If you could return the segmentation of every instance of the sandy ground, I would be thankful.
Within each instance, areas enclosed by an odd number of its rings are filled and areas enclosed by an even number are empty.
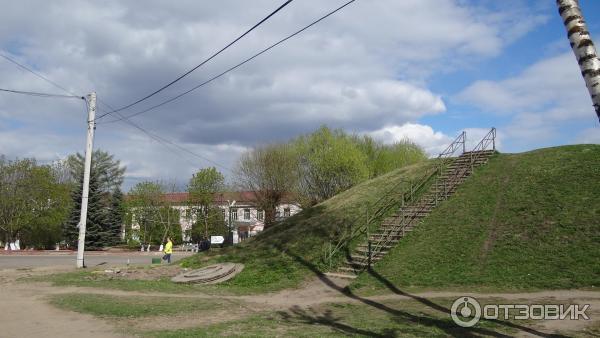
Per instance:
[[[434,309],[431,303],[440,298],[455,298],[468,295],[480,299],[500,299],[507,303],[519,301],[591,304],[590,321],[539,321],[526,326],[534,330],[521,330],[519,336],[537,336],[559,332],[576,332],[600,319],[600,292],[592,291],[564,290],[527,293],[498,293],[490,294],[447,292],[428,292],[413,294],[396,293],[369,297],[363,297],[345,294],[341,291],[348,281],[333,279],[315,279],[305,284],[302,288],[270,294],[243,296],[218,296],[203,294],[174,294],[130,292],[115,290],[69,287],[53,287],[45,283],[25,283],[16,281],[19,277],[71,270],[65,267],[59,268],[48,268],[24,269],[19,270],[11,269],[0,270],[0,298],[3,303],[3,309],[0,313],[0,337],[32,337],[36,336],[55,337],[123,337],[122,329],[126,327],[144,330],[155,329],[170,329],[192,327],[244,318],[250,315],[268,310],[285,311],[298,307],[307,308],[327,303],[346,302],[369,304],[376,302],[396,300],[416,300],[422,302],[425,308]],[[215,311],[202,317],[181,315],[175,316],[166,323],[160,320],[124,320],[119,323],[113,323],[87,315],[61,310],[47,304],[46,299],[49,295],[74,292],[95,293],[99,294],[156,297],[172,297],[208,299],[236,304],[225,311]]]
[[[108,337],[124,337],[114,332],[114,326],[107,322],[97,319],[92,316],[57,309],[46,303],[45,298],[48,294],[46,288],[39,288],[34,285],[28,285],[14,280],[25,273],[21,270],[1,270],[0,275],[0,299],[4,308],[0,313],[0,336],[5,337]],[[42,269],[45,273],[49,269]],[[58,269],[51,269],[53,272]]]

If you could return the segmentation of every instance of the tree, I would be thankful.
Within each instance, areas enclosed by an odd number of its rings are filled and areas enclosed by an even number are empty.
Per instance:
[[[63,221],[68,205],[67,198],[68,194],[64,186],[58,184],[49,166],[38,166],[34,159],[28,159],[9,161],[0,156],[0,230],[5,242],[13,242],[18,239],[24,239],[32,244],[39,244],[39,237],[38,230],[47,231],[57,227]]]
[[[121,186],[126,168],[127,167],[121,167],[119,160],[115,160],[113,155],[101,150],[94,150],[92,154],[92,161],[91,170],[97,177],[99,190],[103,192],[112,192]],[[72,179],[78,182],[80,177],[83,177],[84,162],[85,160],[84,156],[79,153],[71,155],[67,158],[67,165],[71,173]]]
[[[61,173],[57,171],[55,165],[41,167],[41,172],[45,179],[37,183],[37,188],[42,189],[46,192],[46,196],[48,200],[48,207],[45,212],[39,213],[23,230],[20,235],[21,242],[28,247],[47,249],[53,249],[57,244],[63,240],[61,228],[67,220],[72,203],[70,195],[73,188],[72,184],[62,180]]]
[[[272,226],[275,221],[276,208],[281,202],[293,189],[296,185],[298,177],[298,167],[297,160],[294,149],[291,145],[285,144],[279,145],[270,145],[256,148],[242,155],[238,163],[235,171],[239,187],[245,190],[253,191],[259,208],[265,210],[265,228]]]
[[[121,237],[122,229],[124,222],[124,216],[125,212],[123,202],[123,195],[120,189],[118,188],[112,193],[111,200],[111,204],[107,214],[107,243],[110,245],[115,245],[121,242]]]
[[[597,116],[600,121],[600,59],[599,59],[581,10],[577,0],[557,0],[557,5],[565,26],[572,49],[579,64],[582,76],[583,76],[594,106]]]
[[[215,208],[213,204],[215,195],[224,190],[224,177],[215,167],[211,167],[202,169],[193,175],[188,185],[189,201],[190,212],[187,217],[192,221],[192,229],[191,233],[192,241],[197,242],[203,237],[208,239],[210,228],[219,232],[217,229],[223,230],[224,220],[221,212],[219,208]]]
[[[110,244],[109,239],[107,223],[107,214],[104,208],[105,203],[100,188],[100,181],[97,172],[93,172],[90,176],[88,202],[88,210],[86,223],[85,250],[98,250]],[[79,185],[72,193],[73,206],[69,220],[66,224],[63,234],[67,243],[71,246],[76,247],[78,242],[80,215],[82,197],[83,177],[81,177]]]
[[[114,245],[119,242],[121,224],[116,224],[122,221],[122,207],[115,205],[115,194],[120,194],[120,188],[126,168],[120,166],[120,161],[115,160],[113,156],[101,150],[95,150],[92,154],[92,159],[90,175],[90,186],[88,202],[88,211],[86,231],[86,247],[95,248]],[[78,153],[67,158],[66,165],[70,172],[71,180],[75,180],[77,184],[72,196],[73,200],[73,208],[69,221],[65,226],[63,230],[66,241],[71,245],[76,246],[81,205],[84,159],[83,155]],[[90,219],[95,219],[95,223],[90,224]],[[94,189],[91,188],[93,180]]]
[[[427,156],[423,149],[408,139],[406,138],[399,142],[396,142],[390,145],[386,145],[373,139],[369,136],[358,137],[354,136],[353,138],[359,148],[367,156],[367,166],[369,170],[369,178],[371,179],[396,169],[425,160]]]
[[[128,201],[126,203],[126,218],[128,221],[130,239],[139,239],[141,244],[159,244],[164,242],[167,236],[171,236],[175,243],[181,242],[181,227],[179,223],[179,211],[172,208],[170,204],[165,200],[164,195],[166,188],[164,184],[157,182],[147,182],[149,181],[136,184],[129,193]]]
[[[311,134],[302,136],[295,141],[295,145],[299,160],[300,179],[297,186],[300,193],[312,204],[325,200],[353,186],[369,177],[369,169],[367,165],[368,156],[362,152],[355,141],[340,130],[331,130],[324,126]]]

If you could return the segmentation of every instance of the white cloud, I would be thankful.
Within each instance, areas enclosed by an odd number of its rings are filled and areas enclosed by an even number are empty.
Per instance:
[[[477,81],[462,91],[457,97],[460,102],[472,105],[484,112],[503,116],[509,121],[506,125],[500,126],[504,133],[505,139],[512,150],[521,150],[544,146],[567,140],[573,140],[574,136],[570,134],[575,126],[595,126],[597,122],[589,95],[575,58],[570,50],[559,55],[540,60],[517,75],[500,81]]]
[[[490,12],[462,1],[440,0],[376,1],[360,1],[221,79],[159,110],[137,117],[135,121],[169,139],[179,142],[216,161],[230,164],[241,150],[255,144],[288,139],[325,123],[337,128],[368,131],[383,130],[385,126],[413,125],[421,117],[445,112],[446,107],[441,96],[427,87],[433,74],[463,66],[500,53],[507,44],[533,28],[514,24],[521,19],[544,20],[535,13],[505,5]],[[200,2],[188,1],[171,2],[145,1],[143,6],[116,1],[92,2],[27,0],[5,3],[1,12],[0,47],[21,61],[78,94],[96,90],[102,101],[118,107],[141,97],[198,63],[280,4],[277,0]],[[81,103],[0,95],[0,152],[10,156],[51,157],[83,150],[85,136],[85,112]],[[210,63],[152,100],[124,113],[132,113],[203,81],[319,17],[344,2],[308,0],[295,2]],[[136,135],[137,131],[119,124],[98,125],[96,144],[127,162],[131,173],[140,176],[166,176],[189,177],[194,169],[158,143]],[[0,59],[0,87],[51,92],[60,90]],[[436,148],[435,134],[432,130],[428,147]],[[26,130],[29,139],[21,141]],[[205,166],[211,163],[195,159]],[[429,140],[425,133],[417,136]]]
[[[439,132],[434,131],[430,126],[413,123],[408,123],[401,125],[387,126],[378,130],[366,133],[376,139],[388,144],[399,142],[405,139],[409,139],[421,146],[429,155],[434,156],[441,152],[452,142],[453,138],[438,131]]]
[[[402,141],[404,139],[410,139],[419,145],[431,156],[436,156],[448,147],[462,131],[458,131],[456,135],[447,135],[439,131],[435,131],[431,126],[413,123],[407,123],[399,126],[395,125],[391,126],[387,126],[378,130],[366,133],[376,139],[388,144]],[[465,149],[468,151],[474,149],[479,143],[490,131],[490,129],[482,128],[467,128],[463,130],[466,132]],[[496,139],[496,149],[501,149],[501,142],[502,134],[497,132]],[[492,145],[491,143],[485,149],[491,149]]]
[[[474,105],[485,111],[491,111],[503,113],[513,113],[519,111],[547,111],[552,108],[551,117],[557,119],[570,119],[574,117],[584,117],[588,115],[591,104],[585,105],[590,99],[575,59],[571,51],[556,56],[541,60],[526,69],[517,76],[500,81],[478,81],[468,87],[459,94],[458,98],[463,101]]]

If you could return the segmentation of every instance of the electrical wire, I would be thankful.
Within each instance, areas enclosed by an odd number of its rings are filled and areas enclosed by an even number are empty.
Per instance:
[[[24,65],[6,55],[7,54],[1,53],[0,52],[0,57],[1,57],[23,69],[29,72],[39,78],[40,78],[56,87],[74,96],[78,96],[81,97],[81,95],[75,95],[75,94],[59,84],[53,81],[38,73]]]
[[[149,137],[162,144],[168,149],[171,150],[166,144],[169,144],[174,147],[193,156],[213,164],[216,166],[226,170],[230,172],[234,172],[230,168],[226,166],[194,152],[174,142],[167,139],[156,134],[151,132],[137,124],[132,121],[118,112],[115,113],[121,117],[121,121],[145,134]],[[112,109],[110,105],[105,102],[99,101],[103,104]],[[188,160],[184,158],[186,161]]]
[[[40,93],[30,92],[25,92],[10,90],[1,90],[8,92],[18,92],[19,94],[23,94],[27,93],[29,95],[49,97],[49,95],[60,97],[77,98],[83,99],[87,112],[88,104],[85,96],[79,96],[57,83],[40,74],[24,65],[0,52],[0,56],[12,63],[41,79],[49,83],[67,93],[72,95],[60,95]],[[181,149],[185,149],[185,151],[195,156],[218,166],[231,172],[229,168],[195,153],[182,147],[171,141],[164,139],[157,135],[151,133],[133,122],[126,119],[123,115],[119,114],[119,115],[123,120],[127,120],[127,124],[145,134],[152,139],[162,144],[168,149],[172,151],[172,149],[164,143],[168,143]],[[107,106],[109,109],[114,110],[109,104],[98,98],[99,102]],[[185,161],[195,166],[196,164],[189,161],[186,157],[181,156]],[[178,151],[176,154],[180,155]]]
[[[264,49],[234,66],[231,67],[217,75],[205,81],[174,97],[148,108],[126,116],[126,118],[130,118],[136,116],[149,112],[176,100],[189,93],[208,84],[230,72],[240,67],[288,40],[294,37],[320,22],[356,1],[357,0],[350,0],[339,7],[329,12],[329,13],[314,21],[308,25],[293,33]],[[124,118],[121,118],[105,122],[103,123],[112,123],[121,121]],[[106,116],[108,114],[105,114],[100,117]]]
[[[114,110],[98,117],[100,119],[107,115],[112,113],[121,111],[131,107],[142,102],[155,95],[179,81],[214,58],[248,34],[270,18],[294,0],[288,0],[281,5],[267,16],[253,26],[238,37],[205,60],[191,69],[182,74],[172,81],[151,93],[140,99],[134,102]]]
[[[27,91],[13,90],[1,88],[0,89],[1,92],[6,92],[15,94],[19,94],[37,97],[52,98],[63,98],[74,99],[72,98],[79,99],[84,99],[84,97],[73,95],[64,95],[56,94],[44,93]]]

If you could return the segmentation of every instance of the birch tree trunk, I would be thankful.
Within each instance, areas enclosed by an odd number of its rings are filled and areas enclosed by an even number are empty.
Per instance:
[[[578,62],[587,87],[592,99],[593,105],[600,121],[600,61],[586,25],[582,12],[579,6],[578,0],[557,0],[557,5],[562,19],[566,28],[570,44]]]

